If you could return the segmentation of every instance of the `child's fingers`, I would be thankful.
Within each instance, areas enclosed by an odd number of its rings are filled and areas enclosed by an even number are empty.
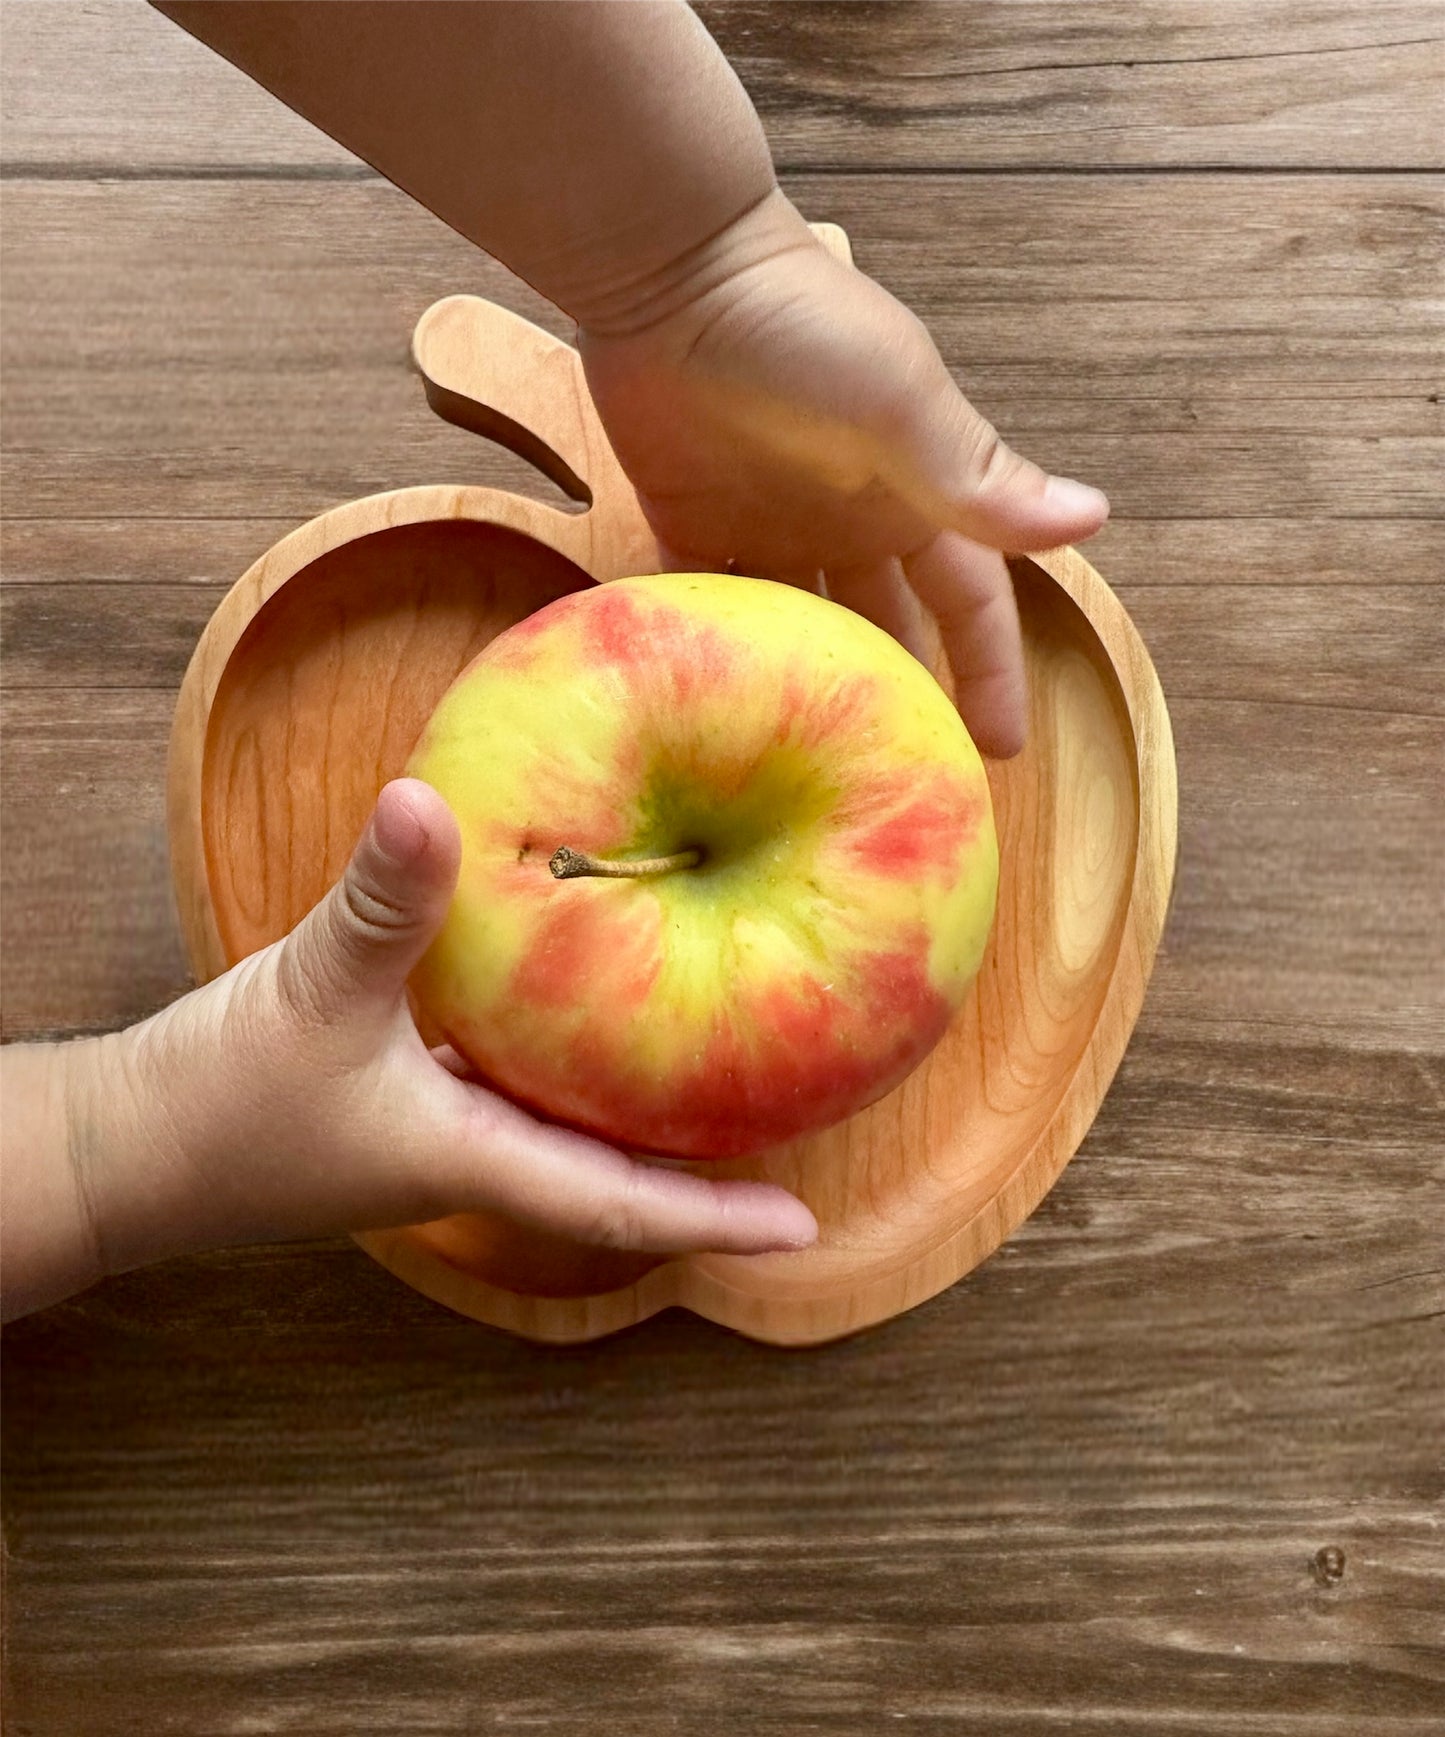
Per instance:
[[[962,449],[963,460],[955,479],[944,478],[953,509],[943,522],[991,548],[1012,552],[1045,549],[1088,538],[1100,529],[1108,517],[1109,503],[1101,491],[1070,478],[1052,476],[1018,454],[990,431]],[[958,400],[961,407],[973,415],[965,400]]]
[[[932,650],[919,601],[897,558],[865,565],[831,568],[827,575],[828,595],[835,601],[872,621],[896,639],[916,658],[926,666],[932,662]]]
[[[458,1187],[475,1196],[474,1204],[591,1245],[667,1253],[707,1250],[745,1254],[807,1246],[817,1239],[817,1223],[803,1203],[781,1188],[761,1183],[712,1179],[634,1159],[587,1136],[540,1122],[510,1102],[457,1082],[456,1126],[462,1138],[449,1154],[448,1166],[458,1172]]]
[[[1045,549],[1091,536],[1105,523],[1109,512],[1108,498],[1098,489],[1069,478],[1052,476],[1008,446],[989,423],[958,390],[935,351],[936,366],[927,368],[929,387],[912,395],[888,468],[895,486],[932,524],[954,530],[993,549],[1014,552]]]
[[[1027,699],[1020,627],[1012,584],[1002,555],[947,531],[903,561],[904,569],[921,603],[930,610],[938,624],[954,675],[958,709],[982,753],[1008,758],[1021,749],[1026,735]]]
[[[431,1048],[429,1052],[433,1060],[449,1073],[458,1079],[474,1081],[478,1078],[476,1069],[450,1044],[444,1043]]]
[[[440,795],[418,779],[399,779],[385,786],[341,880],[289,936],[282,958],[282,980],[291,999],[310,1013],[336,1018],[360,997],[388,1000],[400,994],[407,977],[433,938],[449,906],[460,862],[461,844],[457,823]]]

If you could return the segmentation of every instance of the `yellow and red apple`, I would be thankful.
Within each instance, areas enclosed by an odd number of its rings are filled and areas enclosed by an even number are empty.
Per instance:
[[[840,1121],[894,1088],[936,1046],[978,968],[993,916],[999,858],[985,769],[957,712],[929,673],[886,633],[842,607],[793,587],[740,577],[671,574],[612,582],[562,598],[499,636],[459,676],[434,713],[408,768],[446,797],[464,838],[459,884],[444,927],[414,979],[419,1003],[462,1055],[505,1093],[543,1114],[634,1149],[697,1159],[745,1154]]]

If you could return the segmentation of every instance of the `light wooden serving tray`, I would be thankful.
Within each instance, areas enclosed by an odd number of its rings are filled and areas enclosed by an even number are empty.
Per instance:
[[[1003,859],[997,922],[975,992],[936,1052],[898,1091],[841,1127],[750,1160],[703,1167],[711,1174],[768,1176],[801,1194],[823,1226],[818,1247],[790,1255],[663,1258],[584,1248],[476,1214],[357,1237],[363,1248],[407,1283],[459,1312],[540,1340],[589,1340],[677,1304],[757,1338],[787,1345],[824,1341],[896,1315],[950,1285],[989,1255],[1038,1204],[1088,1130],[1135,1026],[1164,920],[1175,859],[1177,782],[1168,716],[1151,660],[1122,606],[1085,559],[1069,548],[1013,562],[1033,695],[1029,745],[1016,760],[989,767]],[[436,303],[418,324],[413,348],[435,411],[526,456],[580,503],[573,512],[483,487],[416,487],[347,503],[284,537],[237,582],[206,628],[182,685],[170,749],[169,822],[174,877],[188,953],[203,980],[287,932],[339,876],[380,787],[399,772],[438,697],[476,651],[508,626],[564,592],[665,565],[589,400],[577,352],[514,315],[472,297]],[[842,232],[819,230],[842,253]]]

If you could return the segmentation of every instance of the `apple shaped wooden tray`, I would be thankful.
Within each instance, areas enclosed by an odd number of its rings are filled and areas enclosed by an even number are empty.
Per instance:
[[[820,1343],[895,1315],[947,1287],[989,1255],[1041,1200],[1090,1127],[1138,1016],[1165,917],[1176,849],[1176,780],[1170,725],[1153,664],[1121,604],[1084,558],[1068,548],[1013,562],[1033,695],[1029,745],[1016,760],[989,767],[1001,843],[1001,892],[991,943],[971,998],[932,1057],[892,1095],[838,1128],[749,1160],[702,1166],[709,1174],[764,1176],[799,1192],[821,1221],[820,1245],[799,1254],[668,1258],[586,1248],[478,1214],[357,1236],[362,1247],[405,1282],[465,1315],[545,1341],[577,1341],[604,1335],[676,1304],[766,1342]],[[287,932],[338,877],[381,785],[400,772],[437,698],[479,648],[514,622],[566,592],[665,564],[593,410],[575,349],[495,305],[459,296],[434,305],[418,324],[413,348],[433,410],[528,457],[578,502],[575,512],[483,487],[414,487],[347,503],[284,537],[239,580],[207,626],[183,682],[172,736],[168,804],[173,868],[184,934],[197,976],[206,979]],[[819,231],[842,252],[841,231]]]

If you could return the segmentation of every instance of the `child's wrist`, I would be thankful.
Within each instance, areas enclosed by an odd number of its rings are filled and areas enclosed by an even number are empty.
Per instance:
[[[165,1064],[152,1053],[164,1015],[124,1031],[62,1045],[57,1058],[62,1068],[66,1147],[98,1279],[195,1247],[196,1191],[193,1176],[161,1087]]]
[[[577,319],[582,340],[630,338],[649,332],[696,307],[720,287],[757,264],[793,249],[820,246],[809,226],[777,186],[707,236],[683,246],[662,265],[651,265],[636,274],[618,273],[606,284],[572,298],[568,310]]]

